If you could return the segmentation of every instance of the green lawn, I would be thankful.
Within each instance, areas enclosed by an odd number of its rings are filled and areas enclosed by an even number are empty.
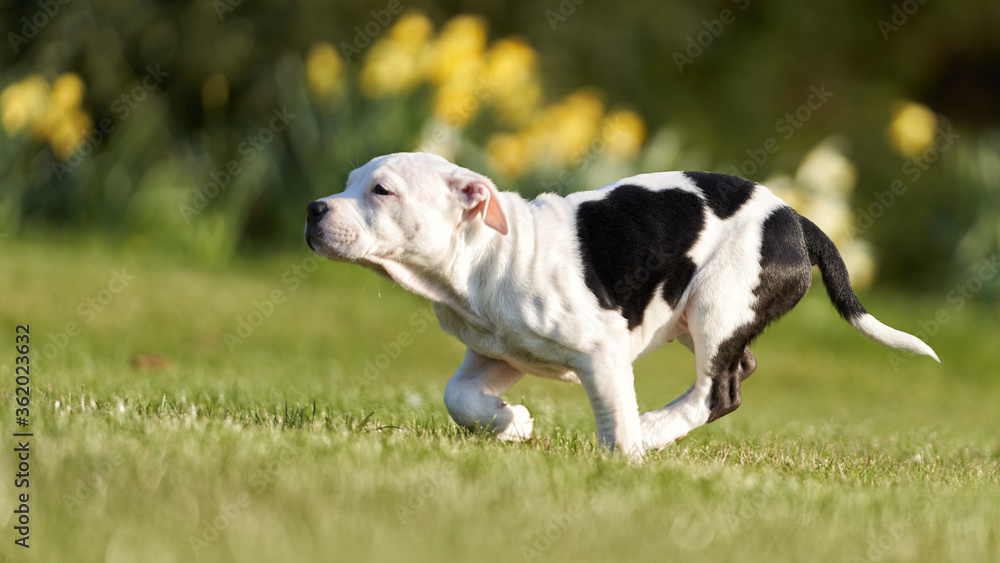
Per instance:
[[[506,398],[526,405],[535,416],[535,438],[525,444],[507,444],[456,429],[441,401],[444,384],[462,358],[463,347],[427,318],[429,303],[360,268],[312,260],[308,249],[214,268],[199,266],[135,238],[122,244],[65,238],[0,239],[0,428],[5,429],[0,486],[1,553],[10,561],[601,561],[1000,561],[1000,379],[996,362],[998,327],[992,315],[975,305],[956,311],[944,296],[861,295],[869,310],[886,323],[909,332],[944,308],[950,318],[929,341],[944,363],[916,357],[894,368],[888,349],[868,342],[837,317],[818,282],[799,308],[764,334],[755,348],[759,369],[745,384],[743,407],[636,466],[596,450],[593,418],[582,387],[527,377]],[[34,355],[31,375],[30,550],[15,546],[15,459],[14,328],[30,322]],[[685,348],[673,344],[638,362],[636,371],[640,408],[658,408],[689,387],[694,361]]]

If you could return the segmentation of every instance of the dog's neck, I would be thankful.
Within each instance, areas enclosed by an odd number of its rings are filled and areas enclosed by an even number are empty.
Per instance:
[[[497,279],[497,271],[509,267],[514,257],[514,247],[513,240],[519,227],[517,218],[523,214],[524,200],[515,194],[503,193],[504,208],[511,220],[511,232],[507,235],[502,235],[478,221],[464,226],[457,231],[451,247],[445,255],[449,258],[436,261],[430,260],[425,265],[406,258],[401,259],[373,257],[367,259],[379,270],[401,286],[438,304],[451,308],[469,323],[484,329],[488,328],[490,323],[484,314],[482,303],[474,301],[473,296],[485,296],[489,299],[498,298],[487,286],[488,280]]]

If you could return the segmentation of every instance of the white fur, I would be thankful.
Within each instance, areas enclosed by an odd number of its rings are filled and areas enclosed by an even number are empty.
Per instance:
[[[915,336],[892,328],[880,322],[872,315],[865,313],[850,323],[865,336],[875,342],[895,348],[906,351],[929,356],[940,363],[938,356],[928,345]]]

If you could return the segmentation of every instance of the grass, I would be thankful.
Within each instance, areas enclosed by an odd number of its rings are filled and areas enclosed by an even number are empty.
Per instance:
[[[426,319],[428,303],[359,268],[311,261],[308,251],[242,260],[225,268],[200,267],[135,239],[123,244],[38,236],[0,240],[0,365],[4,375],[0,398],[5,473],[14,466],[13,326],[30,322],[35,359],[32,374],[31,549],[14,546],[14,480],[0,479],[1,554],[9,561],[447,561],[454,560],[911,561],[1000,561],[1000,384],[996,376],[996,320],[979,306],[953,310],[943,294],[920,299],[884,294],[861,296],[877,317],[909,332],[944,307],[951,319],[929,340],[944,363],[916,357],[894,370],[887,349],[865,341],[835,315],[818,283],[798,308],[767,332],[755,348],[760,367],[745,385],[741,409],[635,466],[596,450],[592,415],[581,387],[528,377],[506,396],[529,407],[536,419],[534,439],[512,445],[456,429],[441,400],[445,382],[461,359],[463,347]],[[681,346],[666,346],[635,365],[640,407],[658,408],[687,388],[693,375],[693,357]],[[258,326],[239,344],[240,318]],[[117,272],[134,278],[125,286],[111,282]]]

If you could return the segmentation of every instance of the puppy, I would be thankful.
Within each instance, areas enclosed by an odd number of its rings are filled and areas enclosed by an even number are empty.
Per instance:
[[[532,434],[533,420],[524,406],[507,404],[499,397],[526,373],[583,384],[593,409],[599,443],[638,458],[647,449],[663,448],[695,428],[729,414],[741,404],[741,382],[757,368],[749,344],[772,322],[794,307],[809,288],[816,264],[835,309],[864,336],[884,345],[937,358],[933,350],[917,338],[884,325],[867,312],[851,289],[847,271],[837,248],[822,231],[763,186],[738,177],[706,172],[669,172],[637,175],[595,190],[562,197],[545,193],[530,203],[514,193],[498,191],[488,178],[428,153],[397,153],[376,158],[350,173],[345,192],[309,203],[304,239],[312,250],[329,259],[360,264],[431,300],[442,328],[467,345],[465,358],[446,386],[444,399],[451,417],[463,427],[488,429],[503,439],[524,439]],[[695,353],[696,379],[690,390],[661,409],[639,414],[634,389],[632,363],[647,352],[676,339]]]

